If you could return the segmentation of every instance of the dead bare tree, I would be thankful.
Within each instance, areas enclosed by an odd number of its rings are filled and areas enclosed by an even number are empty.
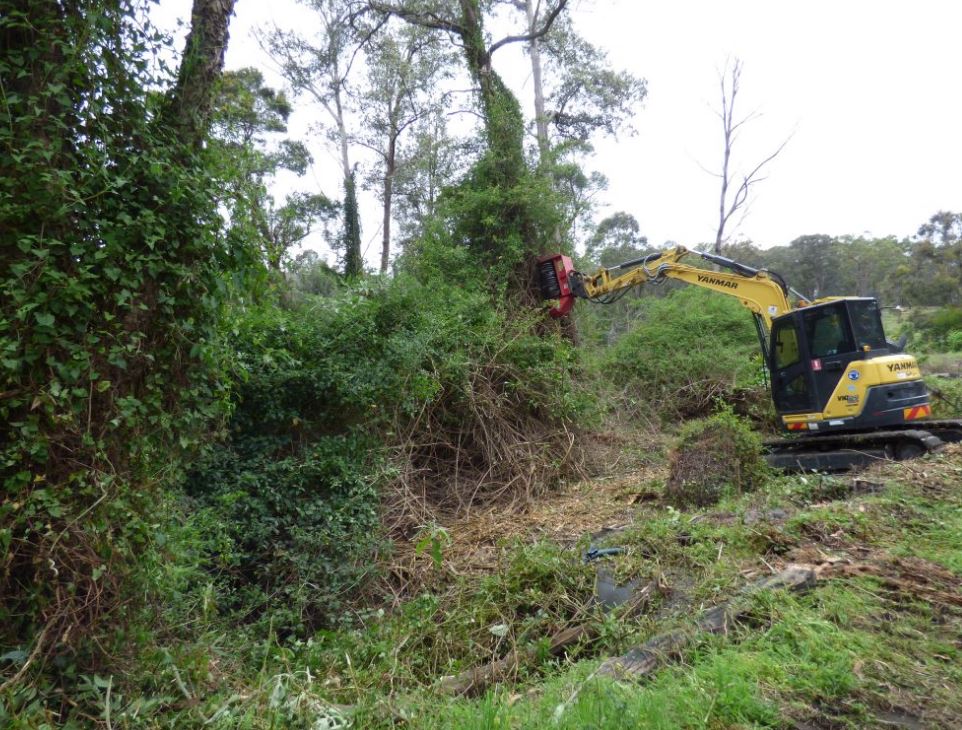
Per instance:
[[[727,62],[719,74],[719,80],[721,95],[721,110],[716,112],[722,122],[724,145],[722,167],[720,173],[712,173],[721,179],[719,206],[719,219],[713,252],[720,255],[722,246],[726,240],[726,227],[733,216],[741,210],[743,217],[747,210],[751,188],[756,184],[766,179],[765,169],[784,149],[791,137],[787,137],[775,150],[749,169],[748,173],[738,174],[739,180],[733,194],[732,151],[740,131],[747,123],[760,117],[759,111],[752,112],[741,118],[736,118],[735,113],[736,102],[740,88],[743,65],[742,61],[736,58],[733,62]]]

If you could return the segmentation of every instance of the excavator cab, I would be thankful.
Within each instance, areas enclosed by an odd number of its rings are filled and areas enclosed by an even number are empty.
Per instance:
[[[885,427],[929,415],[928,395],[913,358],[901,354],[885,337],[877,300],[870,298],[840,298],[798,309],[772,320],[769,357],[773,401],[788,430],[845,430]]]

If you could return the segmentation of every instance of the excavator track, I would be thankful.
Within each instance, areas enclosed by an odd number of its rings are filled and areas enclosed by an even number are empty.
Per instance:
[[[765,443],[765,460],[774,468],[788,472],[842,472],[867,466],[882,460],[906,460],[939,450],[944,444],[962,442],[962,420],[932,420],[918,422],[918,427],[911,429],[894,429],[855,433],[841,433],[776,440]]]

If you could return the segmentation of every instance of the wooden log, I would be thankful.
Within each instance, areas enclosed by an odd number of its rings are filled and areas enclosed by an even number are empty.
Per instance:
[[[813,587],[816,580],[816,570],[805,566],[790,566],[777,574],[768,576],[748,585],[733,599],[703,612],[691,628],[676,630],[654,637],[643,644],[632,648],[624,655],[606,660],[597,670],[596,675],[625,679],[647,677],[669,661],[679,657],[698,635],[706,633],[715,634],[726,634],[737,619],[747,613],[751,604],[750,597],[760,592],[779,589],[799,591]]]
[[[446,694],[459,695],[471,695],[476,694],[492,684],[503,680],[520,665],[531,662],[537,657],[538,650],[535,646],[509,652],[505,657],[455,675],[442,677],[437,686],[438,690]],[[560,631],[551,637],[547,651],[550,656],[558,656],[568,647],[583,641],[590,641],[597,637],[598,631],[592,624],[582,623]]]

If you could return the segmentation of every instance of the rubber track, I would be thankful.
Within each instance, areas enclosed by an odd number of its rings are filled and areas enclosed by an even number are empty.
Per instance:
[[[917,427],[909,429],[893,429],[854,433],[837,433],[765,442],[765,458],[772,467],[785,471],[794,472],[807,471],[840,472],[866,466],[880,460],[914,458],[937,450],[947,443],[962,441],[962,420],[919,421]]]

